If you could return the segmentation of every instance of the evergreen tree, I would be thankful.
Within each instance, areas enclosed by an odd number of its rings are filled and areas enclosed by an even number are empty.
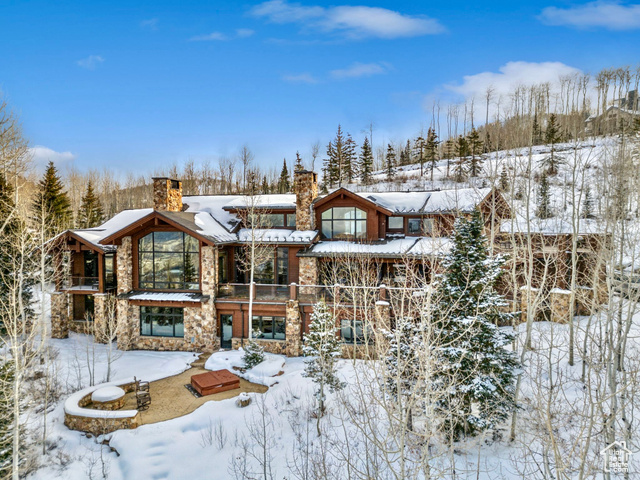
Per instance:
[[[283,168],[282,168],[278,183],[278,193],[282,194],[287,193],[291,190],[291,186],[289,174],[286,162],[286,159],[284,159],[283,164]]]
[[[592,198],[590,186],[587,184],[584,189],[583,196],[583,201],[581,214],[582,218],[589,219],[594,218],[593,198]]]
[[[482,234],[483,224],[480,214],[476,211],[469,219],[461,218],[456,221],[452,249],[443,262],[443,272],[437,284],[437,304],[434,309],[435,325],[438,340],[437,353],[441,366],[436,370],[434,386],[438,392],[438,401],[436,407],[444,418],[443,426],[446,433],[455,439],[497,427],[516,408],[514,382],[519,364],[515,352],[506,349],[513,339],[512,334],[500,329],[497,325],[509,324],[513,314],[501,312],[501,308],[507,305],[503,297],[495,292],[494,287],[501,274],[504,261],[501,257],[491,258],[488,253],[486,237]]]
[[[345,140],[341,129],[341,125],[338,125],[338,129],[334,140],[330,141],[327,147],[327,159],[325,159],[325,181],[331,189],[336,185],[340,186],[343,178],[344,156],[344,147]]]
[[[481,173],[481,169],[482,159],[481,155],[483,146],[483,143],[480,137],[478,132],[474,127],[469,134],[467,140],[468,146],[468,150],[471,157],[469,164],[469,173],[471,177],[478,177]]]
[[[54,163],[50,160],[43,178],[40,182],[38,191],[33,204],[34,216],[37,223],[41,225],[44,214],[44,224],[51,229],[51,234],[57,233],[69,227],[71,223],[71,208],[70,203]]]
[[[408,165],[412,163],[411,147],[410,142],[411,141],[407,140],[405,147],[401,152],[400,159],[400,165]]]
[[[265,357],[264,348],[257,343],[252,337],[247,343],[244,349],[243,361],[244,363],[244,368],[248,370],[263,362]]]
[[[94,192],[91,180],[88,180],[87,187],[85,194],[82,199],[82,203],[78,215],[78,228],[91,228],[99,225],[103,222],[104,218],[103,210],[99,199]]]
[[[421,135],[414,140],[414,156],[420,165],[420,176],[422,177],[424,173],[424,164],[426,160],[426,142],[423,136]]]
[[[456,182],[462,182],[466,178],[467,172],[467,158],[469,154],[469,145],[467,139],[461,135],[459,135],[456,144],[456,153],[458,157],[457,161],[454,168],[454,178]]]
[[[411,397],[415,392],[422,375],[420,357],[423,353],[424,345],[420,329],[421,323],[412,318],[400,317],[396,319],[395,331],[383,332],[387,340],[388,347],[384,361],[386,373],[386,387],[389,394],[398,405],[403,417],[406,417],[406,422],[409,428],[412,428],[411,408],[406,405],[405,399]]]
[[[387,177],[387,181],[392,181],[395,175],[394,169],[396,160],[396,155],[395,150],[391,144],[388,144],[385,160],[385,168]]]
[[[426,145],[426,159],[430,165],[430,172],[431,180],[433,183],[434,177],[434,171],[438,158],[438,143],[439,145],[438,137],[436,133],[434,128],[430,127],[427,134]]]
[[[341,344],[337,335],[338,331],[335,318],[324,301],[320,300],[314,307],[309,328],[309,334],[304,334],[304,342],[303,351],[305,358],[305,369],[303,376],[312,379],[317,386],[316,396],[319,407],[318,418],[325,413],[326,390],[334,391],[341,390],[346,385],[338,379],[336,362],[341,354]]]
[[[358,170],[356,148],[357,146],[351,135],[347,133],[344,148],[344,164],[342,174],[342,179],[346,184],[352,183],[357,174]]]
[[[538,117],[536,112],[534,116],[532,128],[532,144],[535,145],[540,145],[542,142],[542,130],[538,121]]]
[[[296,162],[294,167],[294,171],[300,171],[304,170],[303,163],[302,165],[302,160],[300,156],[299,151],[296,151]]]
[[[545,135],[545,142],[551,146],[550,156],[544,158],[541,163],[547,170],[549,175],[556,175],[558,172],[559,159],[555,156],[555,144],[561,141],[562,138],[559,126],[557,122],[557,118],[555,114],[550,115]]]
[[[270,186],[267,179],[266,174],[262,179],[262,185],[261,190],[263,194],[267,194],[270,193]]]
[[[362,184],[366,185],[370,185],[372,181],[373,164],[374,160],[372,150],[369,141],[368,137],[365,137],[363,144],[361,148],[360,161],[360,180]]]
[[[552,213],[550,203],[550,198],[549,185],[548,178],[546,172],[543,172],[540,181],[538,192],[538,198],[536,214],[538,218],[542,219],[546,219],[552,217]]]
[[[502,192],[508,192],[510,188],[510,180],[508,174],[507,169],[505,164],[503,164],[501,171],[499,182],[499,187]]]

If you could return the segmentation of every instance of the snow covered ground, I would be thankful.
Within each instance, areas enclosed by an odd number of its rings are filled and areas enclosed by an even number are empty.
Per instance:
[[[348,385],[345,394],[358,407],[347,416],[341,399],[334,395],[328,397],[329,414],[321,420],[324,436],[317,438],[314,411],[314,384],[303,376],[304,359],[268,355],[267,360],[244,376],[252,381],[270,385],[269,391],[264,394],[251,393],[252,403],[246,408],[236,407],[236,399],[208,402],[189,415],[160,423],[142,426],[135,430],[121,430],[107,436],[109,446],[101,444],[79,432],[68,430],[63,424],[62,398],[48,416],[49,435],[46,456],[41,459],[41,468],[28,478],[40,480],[58,478],[77,480],[90,478],[127,479],[231,479],[244,469],[252,473],[251,478],[263,478],[261,462],[264,444],[273,478],[303,478],[295,473],[302,463],[301,454],[312,452],[311,457],[323,448],[336,450],[329,457],[332,465],[338,465],[343,455],[362,458],[367,444],[354,418],[365,423],[378,404],[378,398],[364,404],[357,376],[370,378],[375,371],[371,362],[343,360],[339,361],[339,374]],[[546,401],[553,412],[552,434],[559,450],[566,451],[568,478],[577,478],[575,462],[569,457],[578,453],[572,449],[586,442],[579,437],[590,412],[584,411],[586,393],[580,380],[582,361],[569,367],[567,348],[568,326],[543,322],[534,324],[532,353],[527,354],[521,396],[520,424],[516,442],[486,438],[461,442],[451,451],[443,450],[434,455],[433,466],[445,478],[453,478],[452,465],[456,470],[455,478],[484,480],[525,478],[532,479],[550,478],[537,469],[545,453],[553,457],[541,412]],[[193,353],[132,351],[119,352],[114,362],[115,378],[131,376],[152,380],[184,371],[196,357]],[[58,352],[59,376],[72,390],[77,382],[86,382],[88,377],[78,362],[92,344],[88,336],[72,334],[69,339],[49,341]],[[230,368],[241,364],[241,351],[216,352],[206,364],[209,369]],[[637,358],[640,351],[640,316],[636,314],[630,336],[630,350]],[[583,318],[577,322],[579,345],[587,328],[598,332],[599,320]],[[97,344],[96,380],[105,375],[105,347]],[[599,449],[603,448],[601,437],[593,437],[589,459],[597,465]],[[326,478],[346,478],[347,472],[329,468]],[[632,460],[631,471],[640,472],[639,454]],[[629,414],[638,416],[640,403],[636,402]],[[29,420],[32,427],[43,419],[39,416]],[[601,478],[597,471],[584,478]],[[524,342],[522,325],[518,343]],[[381,470],[379,478],[391,478]]]

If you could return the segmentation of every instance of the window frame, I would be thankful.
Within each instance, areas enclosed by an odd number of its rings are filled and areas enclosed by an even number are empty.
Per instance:
[[[201,256],[200,241],[187,233],[180,230],[154,230],[140,236],[137,240],[137,250],[136,254],[137,268],[137,287],[142,290],[175,291],[187,291],[185,292],[197,291],[201,289]],[[160,254],[178,255],[182,254],[182,282],[160,281],[157,280],[159,259],[157,262],[156,257]],[[156,243],[155,236],[162,233],[176,233],[182,235],[182,250],[160,250],[156,248]],[[197,254],[197,261],[193,262],[196,271],[194,281],[187,281],[186,270],[187,256]],[[151,262],[152,268],[151,275],[152,281],[143,281],[143,276],[142,271],[143,263],[142,259],[144,255],[151,255]],[[151,250],[143,249],[143,242],[151,235]],[[189,249],[188,242],[197,247],[193,250]],[[163,284],[167,286],[158,287],[157,284]],[[193,241],[187,241],[188,236]]]
[[[356,206],[336,206],[328,208],[320,213],[320,228],[321,234],[324,239],[335,240],[365,240],[367,237],[367,229],[368,211]],[[335,225],[337,222],[352,223],[354,227],[350,229],[356,233],[352,235],[346,235],[342,237],[336,237],[336,230]],[[346,219],[342,217],[336,217],[334,213],[336,209],[353,209],[353,218]],[[325,235],[325,224],[331,226],[329,227],[330,235]],[[358,212],[363,212],[363,218],[358,218]],[[362,227],[360,233],[358,233],[358,226]],[[330,212],[330,217],[325,217],[325,215]]]
[[[252,324],[254,331],[258,330],[261,336],[256,336],[253,338],[264,340],[286,341],[286,317],[282,316],[272,315],[253,315],[252,320]],[[272,331],[270,337],[264,336],[264,319],[271,319],[272,325]],[[281,326],[282,330],[282,338],[276,338],[277,326]],[[276,319],[280,319],[276,322]],[[259,328],[256,326],[259,325]]]
[[[367,332],[364,320],[362,320],[351,318],[342,318],[340,321],[340,338],[343,343],[349,345],[364,345],[372,343],[372,338]],[[352,340],[347,340],[344,335],[345,328],[351,329],[351,336]],[[361,336],[357,336],[357,330],[358,324],[360,324],[361,332]]]
[[[140,306],[139,315],[139,328],[140,336],[149,337],[180,338],[184,338],[184,308],[180,307],[167,307],[145,306]],[[168,318],[172,318],[172,323],[173,335],[153,334],[153,317]],[[143,309],[152,309],[154,308],[170,309],[174,312],[170,313],[162,313],[144,312]],[[176,325],[175,318],[180,318],[182,326],[182,335],[176,335]],[[146,318],[150,318],[149,323],[149,333],[143,333],[143,323]]]
[[[393,216],[389,216],[387,222],[388,231],[389,230],[400,231],[404,231],[404,217],[395,215]],[[402,222],[400,227],[392,227],[391,224],[392,219],[398,219]]]

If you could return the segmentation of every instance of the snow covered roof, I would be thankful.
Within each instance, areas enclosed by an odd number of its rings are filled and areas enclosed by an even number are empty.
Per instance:
[[[573,234],[575,228],[570,220],[558,217],[554,217],[547,219],[542,219],[534,217],[527,222],[526,218],[518,214],[513,220],[509,219],[503,221],[500,226],[501,233],[527,233],[527,232],[552,235]],[[580,219],[576,234],[600,234],[605,233],[598,224],[596,220]]]
[[[382,258],[398,258],[404,256],[415,256],[413,257],[440,255],[446,253],[450,245],[450,241],[446,238],[414,237],[408,237],[399,239],[392,239],[374,243],[362,243],[343,241],[330,241],[320,242],[315,244],[305,252],[301,252],[298,256],[323,257],[354,255],[359,255],[372,256]]]
[[[186,212],[203,212],[209,214],[229,232],[235,228],[239,222],[237,216],[225,210],[224,207],[228,204],[236,201],[243,196],[238,195],[210,195],[208,196],[183,196],[183,205],[187,205]]]
[[[130,300],[148,301],[185,302],[200,302],[209,300],[209,296],[194,292],[158,292],[134,291],[123,295],[120,295],[119,298],[126,298]]]
[[[150,214],[154,210],[150,208],[144,208],[146,209],[125,210],[117,214],[109,220],[97,227],[89,229],[83,229],[69,230],[74,234],[80,237],[87,242],[104,251],[109,251],[116,248],[110,245],[101,245],[99,242],[103,239]]]
[[[463,188],[425,192],[353,192],[359,196],[372,202],[381,207],[391,211],[398,215],[461,212],[469,212],[474,210],[487,195],[491,192],[491,188]]]
[[[258,208],[273,209],[296,209],[296,194],[265,194],[263,195],[256,195],[255,197],[239,196],[235,199],[229,202],[223,207],[225,210],[238,209],[245,209],[249,206],[254,206]]]
[[[260,242],[277,243],[285,243],[310,244],[319,233],[316,231],[293,231],[285,229],[255,229],[253,232],[255,240]],[[250,242],[252,238],[252,229],[241,229],[238,233],[238,240],[241,242]]]

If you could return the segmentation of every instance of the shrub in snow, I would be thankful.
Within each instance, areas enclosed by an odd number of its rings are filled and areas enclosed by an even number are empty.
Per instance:
[[[247,406],[251,403],[251,398],[249,394],[245,392],[242,392],[238,397],[236,401],[236,406],[240,408],[243,408]]]
[[[513,314],[500,312],[500,307],[507,305],[503,298],[495,292],[494,286],[502,271],[503,258],[489,258],[485,237],[482,233],[483,223],[479,213],[475,212],[471,219],[459,219],[456,223],[453,248],[446,258],[443,266],[445,272],[438,280],[437,303],[434,313],[438,342],[437,355],[441,364],[436,373],[434,388],[439,390],[437,406],[444,419],[443,425],[450,436],[454,439],[496,427],[501,422],[516,408],[514,382],[519,366],[515,352],[505,349],[513,339],[513,335],[500,329],[497,325],[509,324]]]
[[[258,344],[252,339],[250,339],[247,344],[244,350],[244,354],[243,359],[245,369],[250,369],[263,362],[265,358],[264,348]]]
[[[321,300],[314,307],[309,328],[309,334],[305,334],[303,350],[305,357],[305,371],[302,376],[310,378],[317,384],[316,396],[318,400],[319,407],[318,418],[324,414],[325,408],[325,390],[335,391],[344,388],[344,383],[337,378],[336,359],[341,355],[341,346],[337,334],[336,321],[325,302]]]

